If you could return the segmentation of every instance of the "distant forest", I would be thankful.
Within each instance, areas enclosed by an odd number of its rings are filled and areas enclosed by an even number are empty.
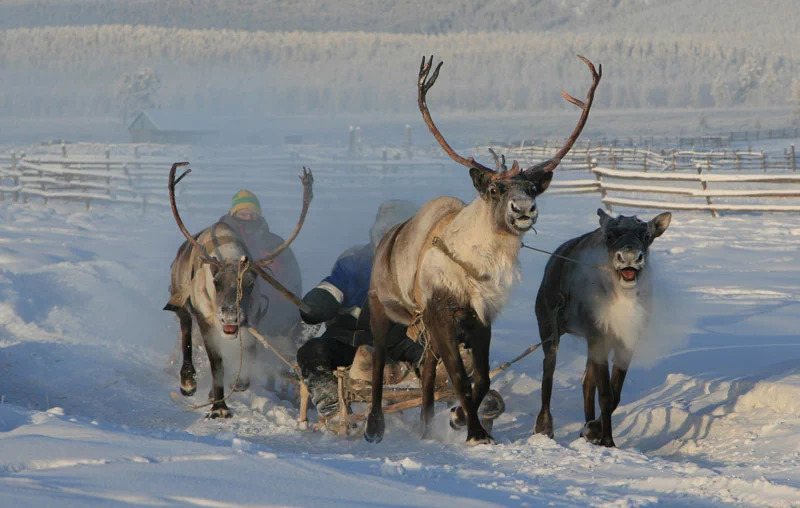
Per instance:
[[[415,78],[421,55],[434,54],[446,62],[439,84],[431,94],[431,107],[440,111],[510,111],[568,108],[559,95],[561,89],[580,95],[589,83],[588,72],[574,56],[579,53],[604,66],[605,76],[597,97],[599,107],[654,108],[765,106],[800,107],[800,14],[797,0],[474,0],[431,2],[420,0],[225,0],[1,0],[0,5],[0,115],[119,115],[122,119],[145,107],[231,113],[390,113],[415,111]]]
[[[440,35],[373,33],[327,33],[173,29],[157,27],[110,25],[102,26],[25,28],[0,31],[0,104],[5,115],[110,115],[120,110],[119,82],[142,67],[152,67],[158,75],[156,102],[162,108],[240,113],[379,112],[413,111],[415,107],[415,83],[420,56],[433,53],[446,62],[439,82],[431,94],[430,105],[440,111],[485,111],[542,110],[567,107],[559,95],[561,89],[582,95],[590,81],[587,69],[575,56],[579,53],[604,66],[605,75],[596,104],[616,108],[751,106],[789,104],[793,81],[800,75],[800,37],[792,45],[769,51],[740,42],[735,36],[721,35],[703,37],[686,35],[641,37],[552,33],[459,33]]]

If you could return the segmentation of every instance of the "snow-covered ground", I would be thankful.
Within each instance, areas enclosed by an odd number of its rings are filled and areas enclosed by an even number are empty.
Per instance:
[[[582,420],[580,385],[586,347],[578,339],[562,339],[553,400],[556,440],[530,435],[540,404],[541,353],[536,351],[493,383],[506,398],[507,411],[495,425],[496,446],[465,448],[463,434],[448,429],[445,405],[439,406],[434,440],[419,440],[417,409],[389,418],[386,438],[379,445],[295,429],[296,408],[260,386],[232,397],[233,419],[210,422],[170,400],[178,384],[177,368],[168,363],[179,329],[171,314],[160,311],[167,299],[168,266],[182,238],[167,210],[98,206],[86,213],[77,205],[4,202],[0,204],[0,491],[6,506],[148,505],[153,506],[361,506],[719,505],[800,506],[800,338],[798,331],[800,226],[797,215],[731,215],[715,220],[704,214],[676,213],[668,232],[650,248],[660,287],[659,312],[626,380],[622,404],[614,416],[616,449],[597,448],[578,438]],[[315,166],[315,198],[305,227],[295,245],[307,289],[324,276],[339,253],[355,242],[367,242],[367,230],[380,201],[394,196],[421,201],[442,193],[470,199],[473,193],[465,170],[450,164],[435,170],[328,170]],[[525,250],[521,254],[523,280],[495,328],[491,362],[498,365],[537,341],[533,302],[547,256]],[[547,250],[597,225],[598,196],[545,196],[541,197],[538,235],[529,234],[525,242]],[[274,230],[287,235],[296,219],[300,199],[299,166],[244,183],[263,195],[262,204]],[[194,210],[185,220],[196,231],[224,213],[225,209]],[[197,394],[205,394],[211,377],[203,365]],[[199,170],[181,184],[190,187]]]

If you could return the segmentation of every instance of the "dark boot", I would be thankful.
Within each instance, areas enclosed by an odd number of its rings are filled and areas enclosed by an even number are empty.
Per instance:
[[[312,402],[316,408],[319,415],[326,418],[335,415],[339,408],[338,399],[338,383],[336,377],[329,373],[324,374],[316,374],[308,376],[304,381],[309,391]]]

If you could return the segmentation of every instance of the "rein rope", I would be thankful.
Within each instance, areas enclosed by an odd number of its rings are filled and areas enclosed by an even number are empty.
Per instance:
[[[561,255],[545,250],[536,248],[529,246],[524,243],[520,243],[522,247],[530,250],[546,254],[569,261],[582,265],[586,267],[595,269],[600,270],[611,271],[607,266],[589,264],[579,260],[565,256]]]

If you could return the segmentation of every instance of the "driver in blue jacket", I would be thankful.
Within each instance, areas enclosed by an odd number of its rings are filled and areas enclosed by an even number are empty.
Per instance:
[[[367,300],[374,254],[377,244],[388,229],[411,218],[416,212],[417,207],[408,201],[390,200],[380,206],[375,222],[370,231],[370,243],[349,249],[339,256],[330,274],[304,296],[303,301],[312,309],[308,314],[300,312],[303,322],[311,325],[325,322],[326,330],[322,336],[309,340],[297,351],[297,360],[312,400],[320,416],[329,417],[338,411],[338,384],[333,372],[338,366],[351,366],[359,345],[373,345]],[[417,365],[423,353],[423,346],[407,337],[405,325],[393,324],[387,337],[387,355],[391,360]]]

